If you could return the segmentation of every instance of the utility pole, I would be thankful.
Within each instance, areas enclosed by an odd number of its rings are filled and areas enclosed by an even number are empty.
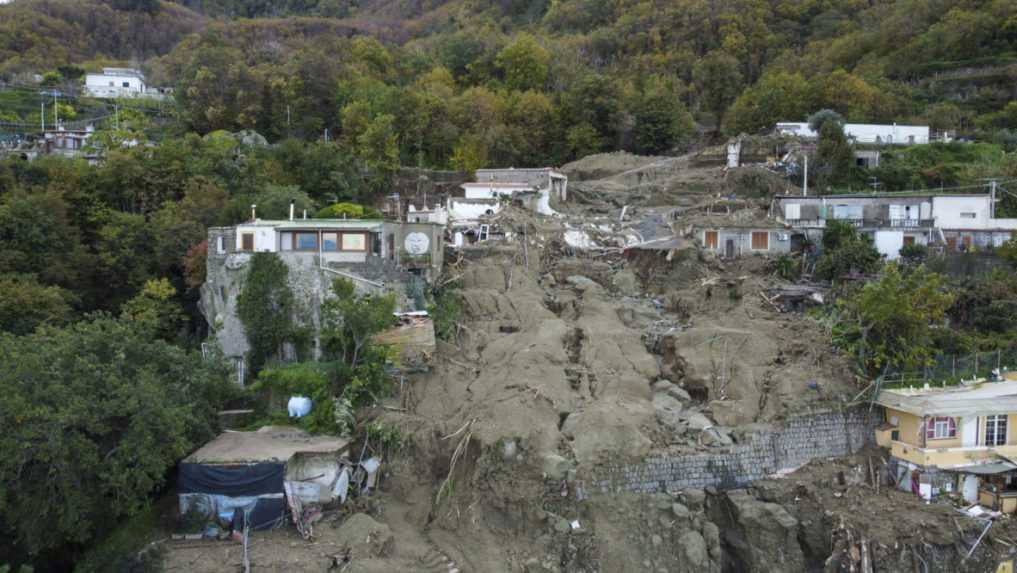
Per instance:
[[[881,186],[881,184],[876,177],[870,177],[870,186],[872,187],[873,191],[873,192],[877,192],[879,187]]]
[[[327,143],[329,141],[328,136],[328,128],[325,128],[324,131],[324,141]]]
[[[54,117],[54,127],[57,127],[59,121],[58,119],[57,96],[56,90],[53,90],[53,95],[54,101],[53,99]]]
[[[41,130],[43,132],[45,132],[45,102],[43,101],[40,105],[40,110]]]
[[[115,118],[115,130],[119,130],[119,122],[118,107],[118,103],[114,102]]]
[[[804,153],[804,163],[803,186],[803,196],[807,196],[808,192],[808,155]]]
[[[990,219],[995,218],[995,209],[997,186],[997,182],[995,178],[990,181]]]

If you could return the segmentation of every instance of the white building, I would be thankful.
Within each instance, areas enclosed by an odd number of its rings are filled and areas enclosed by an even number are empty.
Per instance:
[[[161,99],[167,95],[165,89],[150,88],[146,85],[144,76],[141,71],[130,68],[103,68],[102,73],[87,73],[85,79],[85,93],[90,96],[100,98],[147,97]]]
[[[844,133],[849,139],[857,143],[900,145],[929,144],[930,140],[930,128],[926,126],[904,125],[863,124],[847,123],[844,126]],[[781,134],[797,136],[806,139],[818,139],[818,133],[810,128],[808,123],[800,122],[781,122],[776,124],[776,131]]]
[[[996,218],[993,196],[987,195],[937,195],[932,197],[932,210],[936,226],[940,232],[942,241],[947,247],[947,251],[966,251],[997,247],[1007,241],[1017,229],[1017,219],[1003,218]]]
[[[848,221],[863,233],[871,236],[877,251],[891,260],[897,259],[902,248],[909,244],[929,245],[942,244],[950,252],[997,247],[1007,240],[1017,228],[1017,219],[1000,219],[995,217],[992,196],[988,194],[972,195],[949,194],[872,193],[817,196],[779,196],[774,199],[775,214],[779,221],[792,229],[792,233],[800,232],[815,243],[820,238],[828,220]]]

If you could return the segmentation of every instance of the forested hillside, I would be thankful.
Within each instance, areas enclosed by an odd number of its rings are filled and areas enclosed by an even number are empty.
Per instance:
[[[851,121],[930,123],[934,128],[1009,140],[1008,130],[1017,126],[1017,109],[1009,108],[1017,50],[1017,2],[910,0],[896,2],[731,0],[726,2],[603,0],[564,2],[398,2],[190,0],[179,3],[132,0],[20,0],[0,8],[0,72],[11,78],[20,72],[42,73],[72,63],[94,68],[101,62],[141,63],[153,81],[178,86],[180,129],[204,133],[220,129],[254,128],[273,141],[289,137],[344,139],[363,156],[397,158],[400,164],[468,168],[486,164],[530,165],[560,163],[591,152],[616,149],[655,154],[683,149],[717,129],[729,134],[764,130],[777,120],[800,120],[817,109],[832,108]]]

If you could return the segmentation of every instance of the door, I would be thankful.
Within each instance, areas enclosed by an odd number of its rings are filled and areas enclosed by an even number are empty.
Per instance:
[[[735,244],[734,239],[729,238],[726,240],[725,251],[725,256],[728,258],[735,258]]]
[[[706,248],[714,250],[718,248],[718,231],[705,231],[705,235],[704,240]]]
[[[254,233],[242,233],[242,250],[248,252],[252,252],[254,249]]]
[[[978,484],[979,480],[977,476],[971,475],[965,475],[963,480],[962,491],[963,499],[968,503],[976,503],[978,496]]]

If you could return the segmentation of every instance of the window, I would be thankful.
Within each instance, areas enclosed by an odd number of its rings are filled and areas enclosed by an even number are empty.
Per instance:
[[[296,250],[309,251],[314,251],[318,249],[318,237],[317,233],[296,233],[295,241],[296,243]]]
[[[339,238],[338,233],[332,232],[322,233],[322,250],[331,252],[338,251],[339,247]]]
[[[990,446],[999,446],[1006,444],[1007,430],[1007,415],[993,415],[986,417],[985,438],[985,445]]]
[[[760,232],[754,231],[751,235],[751,246],[752,250],[768,250],[769,246],[769,232]]]
[[[976,217],[976,213],[974,212],[961,212],[960,214],[960,218],[965,219],[975,219]]]
[[[956,437],[956,424],[954,418],[950,417],[933,417],[928,419],[926,426],[926,438],[931,440],[934,439],[947,439]]]
[[[224,237],[220,236],[217,239],[217,253],[221,255],[225,253],[226,252],[225,248]]]
[[[792,220],[801,219],[800,214],[801,204],[796,203],[785,205],[785,218]]]
[[[367,251],[367,238],[365,233],[343,233],[341,236],[341,249],[344,251]]]
[[[109,87],[114,87],[115,85],[114,81],[110,80],[109,83]]]
[[[122,82],[122,87],[127,88],[128,88],[130,87],[130,83],[126,81],[124,82]]]
[[[903,245],[905,246],[910,245],[914,245],[916,240],[914,236],[904,236],[903,239]]]
[[[242,243],[241,250],[250,252],[254,250],[254,233],[243,233],[241,236]]]
[[[705,231],[705,235],[704,240],[706,248],[711,249],[717,249],[718,245],[718,231]]]

